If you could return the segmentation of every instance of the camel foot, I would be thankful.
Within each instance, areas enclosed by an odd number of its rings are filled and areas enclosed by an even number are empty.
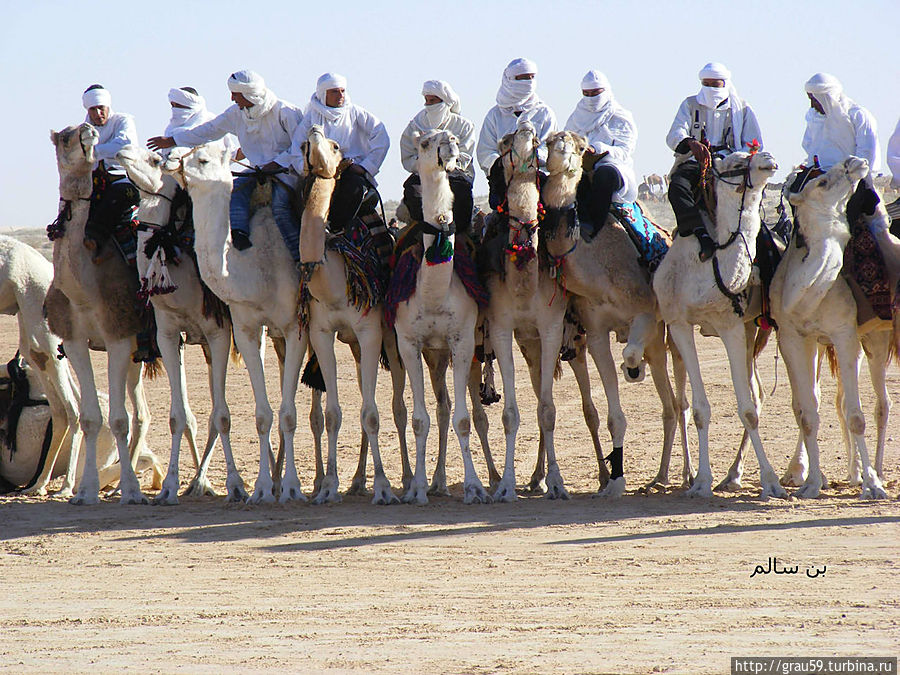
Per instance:
[[[795,465],[790,465],[780,479],[780,485],[787,487],[799,487],[804,484],[808,476],[808,467],[804,465],[799,464]]]
[[[244,503],[249,501],[249,496],[246,490],[242,479],[237,475],[229,476],[226,482],[226,492],[225,499],[226,503]]]
[[[33,486],[27,489],[18,490],[14,493],[21,495],[34,496],[45,496],[49,493],[46,488],[46,484],[42,484]]]
[[[135,488],[122,488],[121,493],[120,504],[125,505],[136,505],[149,504],[149,500],[141,491],[139,487]],[[176,497],[176,504],[177,502],[177,495]]]
[[[558,499],[563,500],[568,500],[569,496],[564,486],[564,483],[558,468],[554,466],[549,472],[546,481],[547,487],[546,498],[552,500]]]
[[[209,496],[214,497],[218,496],[208,478],[205,476],[196,476],[187,487],[181,496],[202,497]]]
[[[887,493],[883,488],[881,482],[873,470],[867,478],[867,479],[863,484],[860,496],[860,499],[870,500],[887,499]]]
[[[712,483],[712,477],[698,475],[693,485],[687,490],[686,495],[690,497],[709,498],[713,498]]]
[[[365,477],[360,478],[355,476],[349,488],[345,493],[345,495],[350,496],[362,495],[363,496],[368,495],[368,491],[366,487]]]
[[[716,491],[733,492],[737,492],[741,490],[743,486],[742,483],[742,476],[739,474],[734,474],[730,473],[713,489]]]
[[[606,499],[618,499],[624,495],[626,487],[626,480],[623,476],[616,479],[612,479],[607,483],[606,487],[599,491],[594,496]]]
[[[798,490],[794,491],[792,496],[801,499],[809,499],[816,498],[820,495],[821,485],[820,481],[811,480],[808,478],[801,486]]]
[[[292,501],[307,502],[307,498],[302,492],[300,483],[298,479],[294,478],[292,479],[286,479],[282,482],[281,491],[279,498],[279,503],[287,503]]]
[[[165,480],[162,488],[152,501],[152,505],[175,505],[179,504],[178,495],[178,482],[177,478]]]
[[[542,482],[544,481],[545,477],[544,473],[536,471],[532,475],[530,481],[525,487],[525,492],[532,494],[543,494],[545,491]]]
[[[496,471],[492,471],[489,476],[489,488],[492,492],[495,491],[501,481],[501,476]]]
[[[775,472],[769,467],[761,476],[761,481],[762,491],[759,497],[764,500],[772,497],[782,499],[788,499],[788,492],[782,487]]]
[[[412,484],[413,480],[413,474],[409,473],[405,473],[401,479],[401,491],[405,494],[409,489]]]
[[[316,505],[320,505],[328,503],[340,503],[342,498],[339,492],[339,483],[337,477],[327,476],[323,479],[321,488],[312,500],[312,504]]]
[[[696,479],[696,474],[689,471],[685,471],[682,475],[682,483],[681,488],[687,489],[693,485]]]
[[[850,472],[848,475],[847,480],[850,487],[857,487],[863,484],[862,477],[860,472],[856,471],[857,472]]]
[[[399,504],[400,500],[392,491],[391,486],[386,477],[381,476],[375,478],[374,489],[374,496],[372,500],[372,504],[377,505],[390,505]]]
[[[69,499],[69,503],[73,505],[94,505],[98,504],[100,500],[99,495],[99,489],[96,488],[92,489],[81,488],[78,493]]]
[[[665,491],[669,484],[668,475],[661,472],[660,471],[654,479],[637,490],[641,494],[647,494],[654,490],[659,491]],[[603,489],[601,488],[598,493]]]
[[[74,492],[72,486],[63,486],[61,489],[53,494],[54,497],[63,498],[67,499],[73,496]],[[46,494],[46,491],[43,493]]]
[[[257,482],[253,494],[247,501],[251,504],[270,504],[275,503],[276,499],[274,489],[274,485],[269,478],[269,481],[259,480]]]
[[[633,367],[629,367],[623,362],[620,367],[624,375],[625,382],[634,383],[640,382],[645,379],[646,369],[646,362],[642,361],[639,366]]]
[[[451,494],[446,483],[446,477],[441,480],[435,478],[428,489],[428,496],[440,496],[449,497]]]
[[[420,485],[413,483],[404,494],[402,498],[402,502],[407,504],[424,505],[428,503],[427,491],[424,484]]]
[[[501,480],[493,496],[493,501],[498,503],[513,502],[517,500],[514,481],[512,479],[508,480]]]
[[[493,499],[491,497],[485,490],[482,484],[477,480],[474,482],[464,485],[464,504],[487,504],[492,503]]]

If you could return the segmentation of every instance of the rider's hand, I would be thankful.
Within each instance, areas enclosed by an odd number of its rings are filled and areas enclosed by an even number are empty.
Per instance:
[[[275,161],[271,161],[261,167],[261,171],[268,173],[276,173],[282,171],[283,167]]]
[[[345,170],[349,171],[358,175],[365,175],[366,171],[363,167],[358,164],[352,163]]]
[[[158,136],[148,139],[147,143],[147,147],[155,151],[174,147],[176,144],[172,137]]]
[[[701,166],[707,166],[711,161],[711,156],[707,146],[693,139],[688,139],[688,146],[694,157]]]

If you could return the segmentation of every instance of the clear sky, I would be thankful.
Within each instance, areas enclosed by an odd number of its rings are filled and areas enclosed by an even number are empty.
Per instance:
[[[699,88],[697,72],[707,61],[721,61],[731,69],[737,90],[756,111],[766,146],[785,169],[803,159],[800,146],[808,104],[802,85],[815,71],[831,72],[843,82],[847,94],[876,115],[882,151],[900,116],[900,58],[897,46],[900,5],[896,0],[865,2],[795,0],[730,2],[520,0],[516,2],[359,0],[323,1],[112,2],[94,3],[34,0],[22,3],[4,2],[0,34],[0,62],[5,73],[2,184],[0,228],[45,226],[56,216],[58,176],[48,132],[84,120],[80,94],[91,82],[103,83],[112,93],[113,109],[134,114],[142,142],[163,131],[170,115],[166,94],[172,86],[193,86],[205,97],[211,111],[220,112],[230,104],[226,81],[230,72],[247,67],[260,73],[277,96],[305,108],[320,73],[333,70],[347,76],[349,97],[384,121],[393,143],[378,178],[384,198],[399,198],[405,174],[399,162],[398,139],[407,122],[422,106],[421,85],[425,79],[447,79],[462,98],[462,112],[479,127],[494,100],[504,66],[515,57],[525,56],[538,62],[538,91],[563,124],[579,99],[581,77],[592,67],[606,72],[616,98],[634,114],[639,132],[635,161],[637,175],[668,172],[672,155],[663,141],[680,102]],[[486,182],[479,170],[475,194],[487,193]]]

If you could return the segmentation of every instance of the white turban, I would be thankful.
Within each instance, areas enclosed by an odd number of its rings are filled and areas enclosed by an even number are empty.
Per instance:
[[[177,129],[191,128],[204,121],[208,115],[205,100],[202,96],[193,94],[180,88],[169,89],[168,97],[169,101],[185,107],[180,108],[173,106],[171,110],[171,118],[164,132],[164,136],[171,136]]]
[[[325,100],[327,89],[346,89],[347,83],[347,79],[342,75],[335,73],[326,73],[318,78],[315,95],[321,104],[325,105]],[[346,99],[346,91],[345,93],[345,101]]]
[[[846,116],[848,107],[841,83],[836,77],[826,73],[816,73],[805,84],[805,91],[813,95],[822,106],[826,117],[835,112]]]
[[[721,79],[726,81],[726,86],[731,77],[731,72],[723,64],[716,62],[707,63],[699,72],[698,76],[700,80],[707,79]]]
[[[582,80],[581,85],[582,90],[602,89],[606,90],[610,90],[610,84],[604,73],[596,70],[589,70]]]
[[[532,61],[525,58],[519,58],[510,62],[504,71],[499,89],[496,98],[497,105],[502,109],[511,112],[527,111],[539,104],[540,100],[536,92],[536,84],[534,79],[528,80],[515,80],[517,76],[527,74],[537,74],[537,65]]]
[[[249,70],[241,70],[233,73],[228,79],[227,84],[230,91],[234,93],[240,93],[251,103],[253,107],[241,109],[242,114],[249,126],[256,126],[260,118],[270,111],[278,101],[273,92],[267,88],[264,79],[258,74]]]
[[[318,78],[316,90],[311,97],[305,115],[310,117],[310,125],[319,124],[324,126],[326,122],[337,122],[348,110],[349,97],[345,90],[344,105],[340,107],[330,107],[326,105],[326,92],[330,89],[346,89],[347,81],[344,76],[334,73],[326,73]]]
[[[83,105],[85,109],[101,105],[110,108],[111,106],[111,94],[104,88],[95,88],[84,92],[82,98]]]
[[[183,106],[188,109],[193,110],[206,109],[206,104],[205,99],[198,94],[194,94],[184,89],[178,88],[171,88],[168,93],[168,100],[173,103]]]
[[[422,95],[431,95],[439,97],[445,103],[449,106],[450,112],[457,114],[460,112],[460,101],[458,96],[452,88],[447,82],[440,80],[429,80],[423,83],[422,91]]]

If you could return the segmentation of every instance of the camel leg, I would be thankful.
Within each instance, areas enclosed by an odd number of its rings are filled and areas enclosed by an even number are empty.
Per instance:
[[[546,326],[541,333],[541,385],[538,412],[539,427],[543,433],[547,462],[547,476],[545,480],[547,487],[546,498],[551,499],[569,499],[560,470],[555,452],[554,437],[556,417],[556,410],[553,397],[554,372],[562,343],[563,321],[558,324]]]
[[[143,383],[144,366],[140,363],[134,363],[131,359],[129,354],[126,364],[125,390],[134,410],[134,415],[131,422],[131,431],[128,442],[128,446],[132,467],[135,471],[142,451],[148,449],[147,440],[151,419]],[[159,489],[162,485],[154,480],[154,488]]]
[[[516,437],[520,422],[520,416],[516,400],[515,385],[515,368],[512,350],[512,331],[505,326],[495,325],[492,321],[491,332],[491,339],[495,355],[500,366],[505,402],[502,417],[505,435],[506,445],[504,469],[501,480],[493,497],[496,502],[510,502],[517,499],[515,477],[515,447]]]
[[[408,411],[404,399],[406,373],[398,350],[396,336],[393,330],[383,328],[384,334],[383,346],[388,357],[392,387],[392,413],[399,443],[402,468],[402,487],[403,493],[407,490],[412,479],[412,472],[409,461],[406,433]]]
[[[149,419],[143,388],[140,383],[141,364],[135,364],[131,362],[132,339],[114,341],[107,344],[109,401],[109,427],[116,441],[120,465],[120,475],[119,490],[121,495],[120,504],[142,504],[149,503],[147,498],[142,494],[132,461],[136,466],[144,440],[141,435],[146,433],[145,429]],[[134,458],[129,447],[129,420],[125,405],[126,383],[135,408],[134,432],[132,440]]]
[[[647,344],[655,340],[660,328],[660,323],[653,313],[642,313],[634,317],[629,327],[627,343],[623,350],[624,367],[627,375],[632,379],[641,377],[640,372],[641,366],[644,359],[644,354]]]
[[[609,457],[612,469],[608,483],[597,495],[603,497],[616,498],[624,494],[625,484],[623,469],[623,454],[624,438],[627,426],[619,395],[617,373],[609,341],[609,333],[598,326],[587,326],[587,340],[588,350],[599,373],[607,400],[608,411],[607,426],[612,438],[613,450]]]
[[[761,498],[775,497],[786,498],[787,494],[778,479],[765,454],[758,428],[759,420],[759,409],[751,390],[747,359],[747,341],[744,325],[740,324],[719,331],[727,352],[737,403],[739,418],[750,436],[760,469],[760,477],[762,489]]]
[[[272,453],[270,435],[273,418],[273,412],[267,397],[263,359],[263,345],[264,333],[262,327],[236,325],[234,329],[234,339],[243,360],[250,379],[255,401],[255,419],[260,449],[258,474],[253,493],[247,501],[253,504],[275,502],[274,484],[270,462]]]
[[[349,488],[345,492],[346,495],[367,495],[366,485],[368,448],[368,436],[365,429],[365,426],[361,426],[359,453],[358,454],[358,464]],[[361,365],[359,360],[361,357],[357,350],[354,351],[354,358],[356,366],[357,382],[358,389],[362,392],[363,386]]]
[[[285,503],[294,500],[304,502],[308,499],[303,495],[296,466],[294,446],[297,423],[296,397],[303,357],[306,350],[305,340],[295,334],[290,334],[285,341],[285,353],[282,370],[281,395],[281,402],[279,410],[279,433],[281,449],[278,456],[283,458],[283,475],[278,473],[281,478],[281,489],[278,502]]]
[[[446,461],[450,421],[450,405],[449,394],[446,382],[446,375],[449,365],[449,352],[444,350],[424,350],[423,354],[429,373],[432,388],[436,401],[436,413],[438,422],[439,442],[438,456],[430,488],[427,494],[450,496],[446,476]]]
[[[454,387],[453,426],[460,444],[464,468],[464,504],[480,503],[491,503],[491,497],[485,490],[476,472],[470,450],[470,435],[471,423],[466,400],[469,379],[474,351],[474,331],[463,330],[455,339],[449,340],[452,353],[453,383]]]
[[[212,453],[218,436],[216,429],[215,412],[215,402],[212,359],[209,344],[201,345],[207,366],[208,386],[212,408],[207,419],[207,437],[203,452],[196,465],[194,477],[183,492],[181,496],[217,496],[207,476],[212,457]],[[214,337],[207,335],[207,340],[212,341]]]
[[[184,385],[183,353],[180,344],[180,333],[167,330],[165,314],[160,312],[158,323],[157,341],[169,381],[170,395],[170,409],[169,422],[171,437],[170,457],[167,474],[161,490],[152,501],[158,505],[178,505],[179,475],[179,458],[181,441],[187,426],[188,413]]]
[[[681,356],[691,385],[693,418],[698,435],[698,446],[699,450],[698,471],[693,484],[685,493],[689,496],[712,497],[712,476],[709,458],[708,437],[708,428],[711,416],[710,405],[705,391],[694,339],[693,325],[679,323],[669,324],[669,333]]]
[[[318,358],[326,388],[325,425],[328,443],[328,454],[325,474],[321,488],[312,501],[316,505],[332,502],[340,502],[342,498],[339,492],[339,479],[337,469],[337,445],[338,435],[342,420],[342,414],[338,399],[337,384],[337,368],[334,347],[334,331],[311,327],[309,335],[314,350]]]
[[[800,487],[807,481],[809,465],[807,452],[804,443],[804,435],[801,424],[801,413],[799,398],[792,396],[792,410],[798,425],[798,437],[794,453],[784,474],[781,479],[781,484],[785,486]],[[818,346],[816,359],[815,392],[816,402],[820,397],[819,381],[822,373],[822,368],[825,352],[823,347]],[[844,430],[844,424],[839,402],[836,407],[840,425]],[[823,474],[821,487],[827,487],[827,482]],[[849,446],[849,440],[845,439],[845,447]],[[838,379],[838,390],[840,390],[840,383]]]
[[[540,376],[540,342],[519,341],[519,347],[527,364],[531,385],[536,399],[540,400],[541,385]],[[538,449],[534,470],[526,488],[529,493],[544,493],[541,483],[546,479],[546,450],[543,430],[540,426],[540,419],[538,415],[539,440]]]
[[[99,500],[99,478],[97,462],[97,439],[102,423],[102,418],[87,341],[74,340],[65,343],[66,354],[79,382],[81,392],[80,423],[83,434],[85,455],[80,484],[75,495],[69,500],[71,504],[80,505],[98,504]]]
[[[473,359],[470,367],[468,384],[469,398],[471,405],[471,417],[481,445],[488,473],[490,490],[495,490],[500,481],[500,475],[496,468],[490,448],[488,436],[489,422],[480,397],[481,369],[479,362]]]
[[[665,465],[664,475],[656,477],[668,479],[668,470],[678,422],[676,411],[675,395],[668,377],[667,355],[664,337],[664,330],[660,324],[659,329],[645,351],[645,356],[650,369],[653,381],[662,405],[663,439],[662,457],[665,461],[661,463],[660,472]],[[654,482],[650,485],[657,484],[663,485],[666,483],[658,483]]]
[[[867,357],[867,363],[874,392],[876,397],[875,420],[877,427],[877,441],[874,468],[880,480],[884,481],[883,464],[887,427],[891,409],[891,400],[886,389],[886,366],[889,356],[891,335],[891,331],[879,331],[862,337],[862,343],[865,349]]]
[[[361,413],[361,426],[365,431],[372,454],[374,475],[373,486],[374,495],[372,503],[376,505],[384,505],[399,504],[399,499],[394,495],[389,481],[385,473],[380,452],[379,433],[380,420],[376,399],[376,384],[382,341],[381,317],[373,312],[356,332],[361,352],[360,366],[361,380],[361,393],[363,401]]]
[[[582,403],[583,416],[591,438],[598,464],[598,474],[599,488],[602,489],[609,482],[609,471],[603,459],[602,445],[599,436],[599,428],[600,424],[599,415],[592,399],[590,376],[587,365],[587,351],[583,346],[576,349],[576,357],[568,362],[578,385]]]
[[[321,488],[322,482],[324,479],[324,468],[322,448],[322,438],[324,431],[324,414],[322,406],[322,392],[314,389],[311,392],[311,402],[309,418],[310,427],[314,440],[315,468],[315,475],[312,494],[313,498],[317,495]]]
[[[415,470],[411,483],[401,499],[405,503],[423,505],[428,502],[427,492],[428,488],[425,466],[425,450],[430,423],[430,418],[427,411],[424,392],[424,373],[421,346],[410,342],[398,335],[398,348],[406,370],[413,396],[413,410],[412,425],[416,443],[416,461]]]
[[[858,451],[862,464],[862,488],[860,496],[863,499],[883,499],[887,497],[880,480],[871,464],[865,439],[865,420],[862,410],[859,396],[858,379],[860,360],[860,352],[858,338],[854,330],[852,335],[833,339],[838,360],[840,377],[843,387],[843,415],[854,446]]]
[[[693,485],[696,475],[692,465],[687,432],[689,404],[686,393],[687,372],[680,353],[673,342],[669,347],[672,355],[673,375],[676,385],[676,406],[679,425],[683,459],[682,470],[682,487],[687,488]]]

